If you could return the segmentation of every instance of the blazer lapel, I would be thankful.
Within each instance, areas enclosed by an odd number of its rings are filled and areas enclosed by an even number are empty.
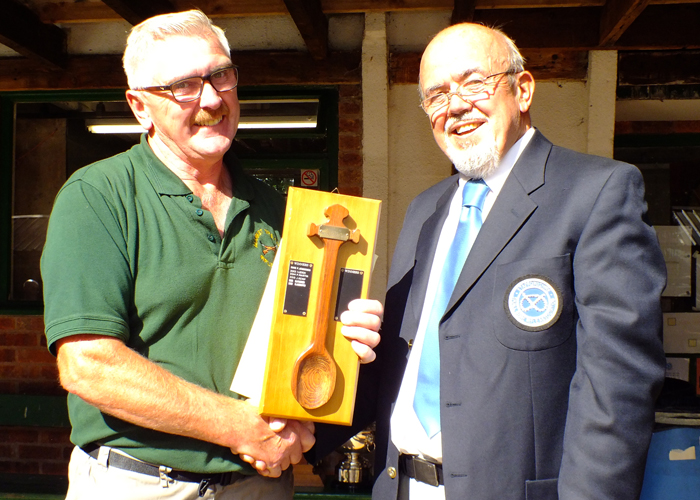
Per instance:
[[[417,324],[419,322],[431,269],[438,241],[444,222],[448,215],[450,202],[458,186],[457,176],[453,176],[453,182],[448,183],[448,188],[437,201],[435,211],[426,220],[421,228],[416,247],[413,283],[411,289],[411,294],[414,314]]]
[[[528,195],[544,184],[544,174],[545,166],[552,144],[537,131],[514,166],[479,233],[457,282],[446,311],[446,315],[473,285],[523,225],[537,207]]]

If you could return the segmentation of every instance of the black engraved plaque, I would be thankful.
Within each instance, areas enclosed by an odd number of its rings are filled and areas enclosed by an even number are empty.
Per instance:
[[[364,272],[365,271],[345,268],[341,268],[340,273],[338,291],[335,311],[334,316],[335,321],[339,321],[340,314],[348,309],[349,302],[361,296]]]
[[[308,307],[313,264],[311,263],[296,261],[290,261],[288,277],[285,294],[284,308],[283,310],[284,314],[300,316],[306,316]]]

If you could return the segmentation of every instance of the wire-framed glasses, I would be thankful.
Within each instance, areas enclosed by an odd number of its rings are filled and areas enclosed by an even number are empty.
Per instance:
[[[161,92],[170,91],[176,101],[183,103],[194,101],[200,98],[203,90],[204,82],[208,81],[217,92],[225,92],[233,90],[238,84],[238,66],[232,65],[227,67],[219,69],[209,75],[186,78],[165,86],[156,86],[142,87],[134,90],[157,92]]]
[[[424,99],[421,103],[421,108],[428,114],[433,113],[448,105],[452,96],[457,96],[463,100],[473,102],[478,97],[483,95],[482,99],[487,98],[495,93],[495,89],[500,81],[500,77],[517,73],[513,70],[510,70],[490,75],[480,79],[469,80],[464,83],[454,92],[439,92]]]

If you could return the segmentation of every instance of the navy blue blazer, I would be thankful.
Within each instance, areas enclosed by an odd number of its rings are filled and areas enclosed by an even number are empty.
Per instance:
[[[440,327],[441,386],[440,391],[444,475],[447,500],[629,500],[638,498],[654,419],[654,403],[664,379],[665,356],[663,350],[660,296],[665,284],[665,266],[654,230],[644,221],[646,208],[642,175],[634,166],[554,146],[537,131],[516,163],[484,223],[462,271]],[[389,437],[389,417],[402,378],[411,340],[415,337],[435,248],[450,200],[457,187],[456,175],[424,191],[410,205],[395,250],[389,278],[382,335],[376,362],[363,367],[356,409],[357,424],[377,418],[376,480],[372,498],[384,500],[397,498],[399,456]],[[544,288],[555,294],[555,308],[542,324],[530,325],[513,305],[511,292],[530,277],[545,283]]]

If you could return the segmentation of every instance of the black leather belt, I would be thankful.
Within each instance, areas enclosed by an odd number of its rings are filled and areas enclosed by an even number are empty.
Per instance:
[[[217,474],[197,473],[171,469],[170,467],[153,465],[149,463],[134,459],[116,452],[110,448],[107,461],[107,465],[116,468],[157,477],[164,477],[172,480],[179,481],[196,483],[200,484],[199,492],[201,498],[209,485],[217,484],[223,486],[229,485],[244,477],[244,474],[237,472],[215,473]],[[98,459],[100,449],[100,445],[89,445],[81,449],[94,459]]]
[[[399,458],[400,472],[416,480],[436,487],[444,484],[442,464],[427,461],[416,456],[412,455],[401,454]]]

